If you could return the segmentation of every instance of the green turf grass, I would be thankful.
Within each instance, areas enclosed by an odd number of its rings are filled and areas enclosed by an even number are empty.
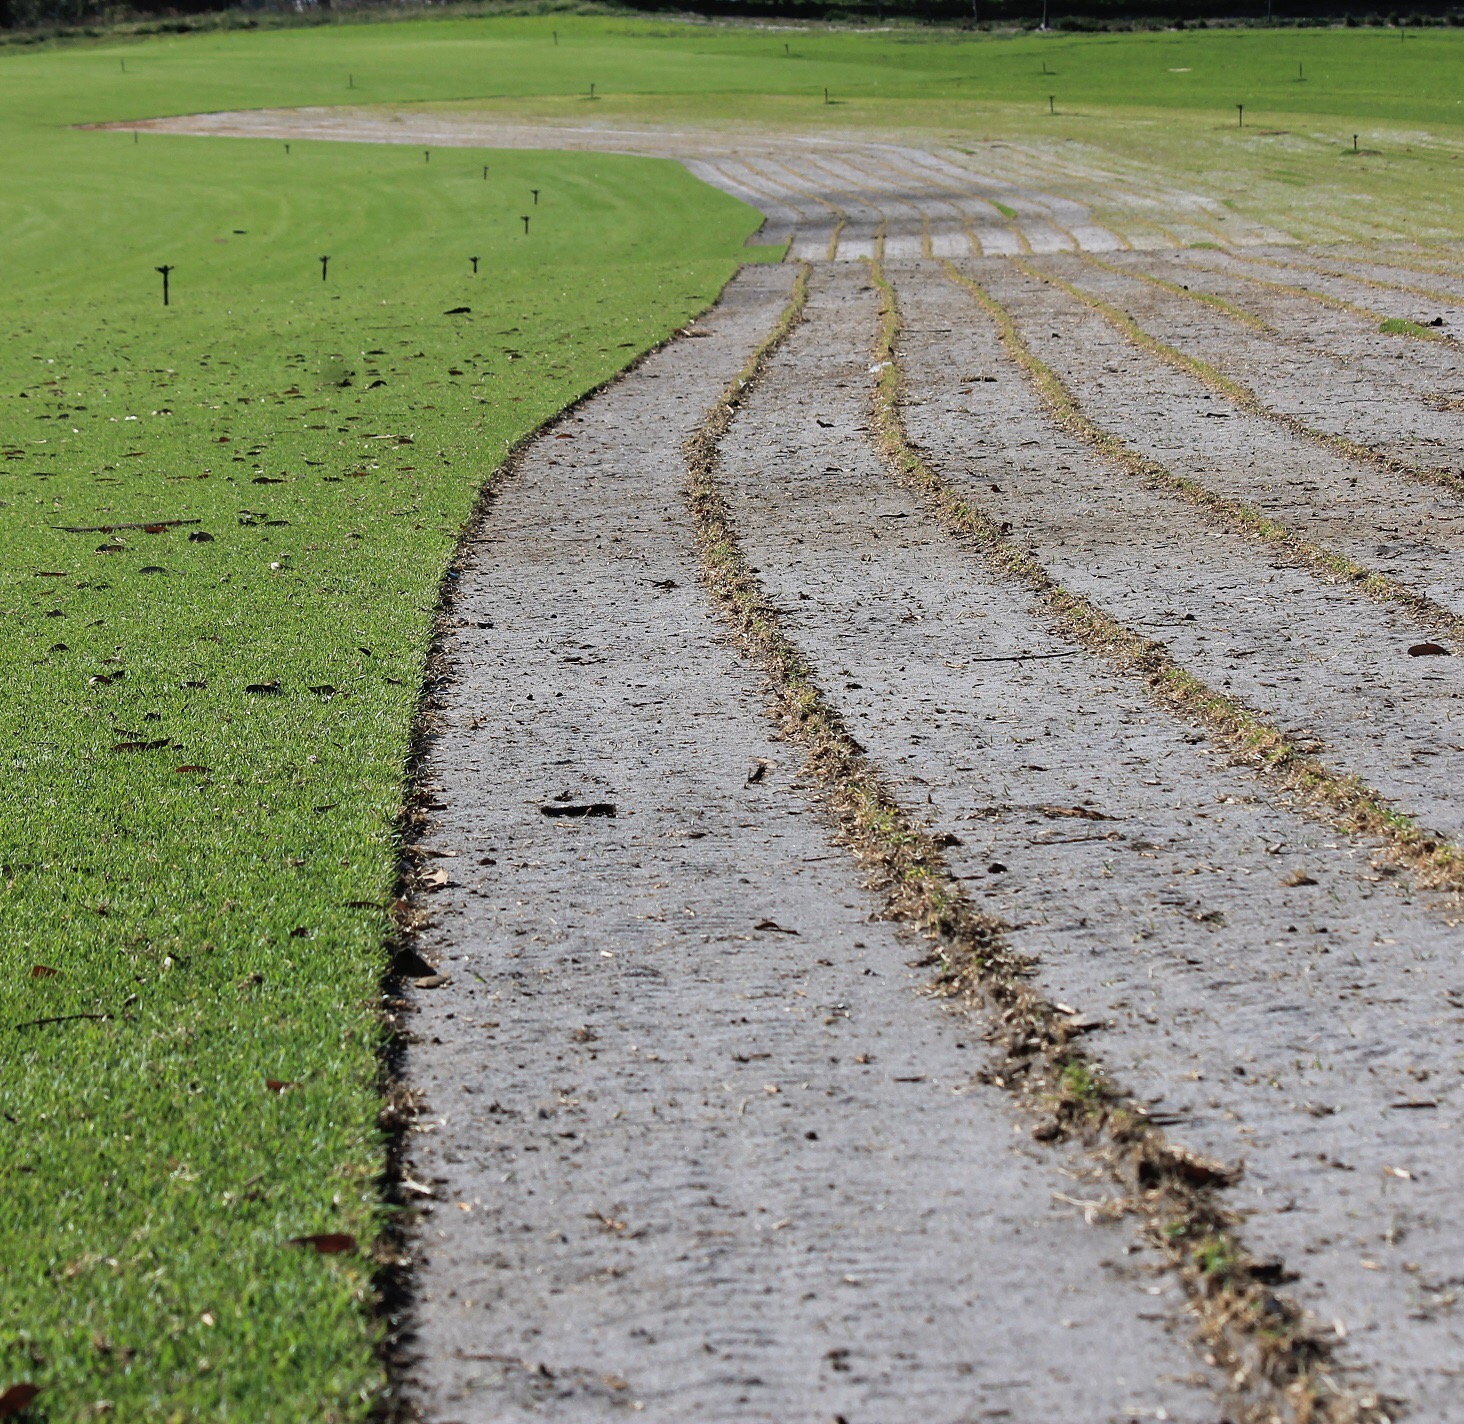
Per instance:
[[[118,1420],[357,1418],[376,1388],[366,1255],[323,1257],[281,1245],[299,1234],[349,1231],[368,1244],[377,1231],[376,1008],[407,740],[439,578],[477,490],[514,440],[683,321],[730,275],[755,215],[669,164],[622,158],[393,149],[152,139],[12,130],[4,163],[6,296],[0,352],[0,742],[6,756],[0,848],[0,1112],[4,1112],[0,1381],[35,1380],[52,1421],[87,1418],[105,1400]],[[69,533],[58,527],[189,520],[164,532]],[[154,264],[176,263],[166,312]],[[303,1085],[274,1094],[267,1078]]]
[[[474,496],[512,441],[685,319],[730,272],[754,217],[671,165],[593,156],[295,145],[72,131],[64,124],[242,106],[353,102],[465,104],[547,115],[917,128],[955,139],[1015,133],[1117,153],[1140,135],[1164,171],[1233,184],[1237,203],[1302,186],[1457,214],[1457,101],[1448,85],[1464,36],[1347,31],[973,39],[949,33],[775,33],[654,21],[557,18],[361,26],[66,47],[0,58],[0,659],[6,679],[0,727],[8,758],[0,836],[0,1099],[9,1145],[1,1171],[0,1381],[35,1378],[50,1418],[292,1420],[360,1417],[377,1386],[364,1256],[315,1257],[280,1244],[310,1231],[376,1232],[375,1008],[406,741],[439,576]],[[1352,124],[1413,126],[1383,157],[1336,163]],[[1295,131],[1279,177],[1276,135],[1230,127],[1236,101],[1258,122]],[[163,532],[68,533],[55,527],[196,519]],[[160,308],[158,263],[174,263],[172,308]]]

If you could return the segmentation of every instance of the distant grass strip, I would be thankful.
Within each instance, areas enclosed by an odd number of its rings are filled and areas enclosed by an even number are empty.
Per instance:
[[[482,179],[480,153],[419,154],[338,143],[296,146],[167,138],[137,147],[72,135],[71,182],[32,197],[99,220],[68,252],[23,225],[0,235],[11,271],[46,270],[39,293],[13,294],[0,315],[0,677],[5,780],[0,788],[0,1104],[9,1145],[0,1168],[5,1266],[0,1278],[0,1385],[33,1381],[46,1419],[341,1421],[365,1419],[382,1385],[373,1300],[384,1153],[376,1052],[408,751],[442,577],[480,490],[516,441],[704,308],[736,266],[757,215],[667,163],[593,155],[493,153],[495,179],[513,192],[542,189],[532,239]],[[137,250],[159,245],[176,264],[170,308]]]
[[[1015,258],[1013,264],[1030,277],[1061,289],[1098,314],[1134,344],[1195,379],[1248,414],[1264,419],[1349,459],[1455,491],[1464,493],[1464,477],[1445,467],[1416,465],[1341,435],[1315,427],[1262,401],[1251,388],[1206,362],[1145,331],[1131,316],[1102,298],[1052,273]],[[1408,601],[1415,610],[1433,609],[1428,618],[1458,621],[1452,612],[1383,575],[1369,574],[1344,556],[1328,551],[1286,531],[1275,520],[1265,519],[1273,537],[1284,538],[1307,550],[1308,565],[1354,581],[1389,601]],[[1262,518],[1240,503],[1212,493],[1182,476],[1166,475],[1206,494],[1211,509],[1246,510],[1248,524]],[[1085,415],[1079,418],[1095,431],[1099,429]],[[1143,460],[1144,465],[1160,471],[1158,462]],[[1117,437],[1101,432],[1107,440],[1120,443]],[[1046,367],[1053,382],[1059,378]],[[1144,460],[1131,452],[1128,458]]]
[[[1309,1408],[1312,1424],[1382,1424],[1381,1411],[1359,1389],[1344,1392],[1332,1370],[1327,1343],[1306,1329],[1301,1310],[1267,1285],[1236,1234],[1236,1219],[1223,1200],[1229,1172],[1174,1145],[1097,1061],[1084,1052],[1068,1018],[1032,987],[1027,962],[1006,944],[1002,922],[978,910],[949,869],[931,830],[899,802],[882,771],[864,752],[818,684],[813,668],[791,637],[747,558],[720,480],[719,444],[771,358],[802,317],[810,271],[804,265],[787,308],[768,337],[710,411],[687,446],[688,488],[705,582],[727,617],[741,651],[765,673],[773,696],[772,713],[783,735],[806,755],[805,774],[818,789],[844,843],[857,855],[885,902],[885,914],[930,939],[942,962],[941,988],[949,996],[961,995],[984,1020],[1001,1056],[991,1076],[1032,1120],[1038,1141],[1065,1139],[1114,1182],[1120,1193],[1100,1210],[1107,1220],[1133,1214],[1185,1283],[1208,1350],[1226,1368],[1244,1419],[1273,1424]],[[870,264],[886,300],[886,318],[877,350],[876,431],[888,454],[898,447],[889,422],[898,385],[898,323],[879,264]]]

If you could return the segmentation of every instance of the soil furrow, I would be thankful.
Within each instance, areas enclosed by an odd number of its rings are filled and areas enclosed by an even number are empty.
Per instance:
[[[1018,267],[1059,287],[1095,311],[1132,342],[1226,399],[1243,412],[1265,419],[1349,459],[1374,466],[1389,474],[1439,485],[1456,497],[1464,494],[1464,421],[1394,386],[1382,393],[1365,389],[1361,373],[1347,369],[1345,363],[1289,354],[1282,398],[1258,393],[1275,385],[1282,358],[1271,344],[1230,334],[1229,348],[1197,355],[1188,334],[1196,323],[1191,308],[1172,302],[1166,331],[1155,331],[1153,321],[1141,322],[1130,308],[1136,296],[1152,307],[1162,304],[1137,282],[1125,283],[1108,271],[1048,262],[1042,266],[1019,262]],[[1438,363],[1439,375],[1457,365],[1452,352]],[[1249,346],[1249,360],[1232,354]]]
[[[1451,884],[1462,879],[1458,852],[1415,830],[1405,831],[1390,803],[1397,802],[1437,830],[1456,835],[1464,825],[1464,812],[1447,763],[1461,749],[1458,674],[1433,671],[1434,662],[1407,655],[1424,628],[1355,595],[1352,585],[1323,583],[1260,541],[1239,541],[1196,522],[1189,496],[1171,486],[1115,476],[1110,453],[1068,429],[1044,402],[1043,389],[1004,349],[1013,332],[992,321],[950,325],[949,295],[920,268],[903,279],[908,326],[902,343],[913,387],[907,410],[912,437],[948,471],[955,498],[975,502],[992,531],[1012,531],[1011,566],[1038,589],[1049,577],[1084,603],[1071,614],[1073,631],[1090,633],[1198,715],[1203,712],[1229,744],[1285,776],[1293,789],[1320,799],[1349,825],[1389,835],[1428,878]],[[1347,771],[1362,775],[1385,799],[1348,782]],[[1326,772],[1311,759],[1320,751],[1343,772]],[[1023,346],[1017,360],[1035,360]]]
[[[1292,557],[1307,561],[1321,574],[1351,579],[1361,591],[1425,617],[1432,602],[1451,620],[1464,616],[1464,508],[1452,492],[1420,482],[1404,482],[1383,468],[1324,448],[1250,411],[1188,372],[1176,370],[1073,296],[1003,263],[980,268],[986,293],[1013,319],[1019,335],[1069,391],[1082,390],[1084,407],[1098,415],[1097,429],[1194,494],[1198,503],[1241,527],[1288,546]],[[1261,529],[1268,518],[1280,528]]]
[[[1248,774],[1206,754],[1198,738],[1066,638],[1041,607],[927,520],[923,504],[890,485],[868,447],[865,363],[875,298],[852,272],[821,276],[810,324],[789,343],[725,443],[723,466],[749,557],[848,730],[899,777],[902,799],[920,802],[948,843],[944,855],[977,905],[1012,925],[1011,943],[1037,958],[1042,988],[1091,1024],[1097,1054],[1166,1118],[1183,1144],[1248,1164],[1234,1196],[1246,1215],[1244,1233],[1303,1272],[1293,1289],[1327,1323],[1344,1322],[1343,1358],[1367,1364],[1387,1390],[1412,1397],[1426,1417],[1458,1418],[1448,1374],[1458,1327],[1440,1312],[1426,1326],[1408,1317],[1426,1297],[1437,1311],[1459,1262],[1448,1215],[1455,1150],[1447,1125],[1423,1121],[1456,1091],[1460,1016],[1447,1009],[1455,934],[1440,916],[1368,866],[1365,851],[1275,803]],[[1426,1095],[1440,1105],[1413,1114],[1394,1105]],[[950,298],[924,274],[930,310]],[[1395,1194],[1427,1182],[1428,1198]]]
[[[1016,1417],[1103,1421],[1158,1410],[1203,1424],[1210,1416],[1181,1346],[1158,1322],[1172,1288],[1146,1274],[1144,1253],[1103,1265],[1113,1245],[1054,1195],[1074,1183],[1017,1151],[1005,1095],[974,1081],[984,1055],[969,1023],[918,992],[930,975],[876,909],[796,778],[796,758],[771,736],[754,677],[738,665],[697,590],[698,562],[683,501],[683,444],[786,299],[787,269],[750,268],[702,325],[712,335],[663,351],[537,440],[497,497],[459,580],[445,652],[453,667],[421,784],[436,797],[423,841],[418,906],[432,918],[417,944],[439,971],[418,990],[408,1074],[422,1100],[409,1175],[432,1190],[417,1235],[417,1358],[404,1381],[420,1412],[436,1421],[601,1420],[622,1408],[652,1420],[892,1419],[1006,1408]]]
[[[1257,286],[1246,272],[1183,264],[1172,258],[1163,262],[1090,259],[1090,263],[1116,276],[1159,287],[1181,301],[1203,304],[1262,334],[1282,347],[1281,352],[1260,341],[1239,339],[1231,326],[1182,318],[1177,307],[1145,298],[1124,283],[1103,290],[1143,320],[1160,320],[1173,341],[1182,332],[1199,356],[1217,365],[1229,364],[1281,411],[1305,409],[1320,427],[1366,442],[1379,438],[1348,422],[1386,417],[1386,402],[1395,395],[1414,409],[1423,408],[1422,424],[1433,425],[1432,413],[1464,393],[1464,362],[1455,343],[1414,343],[1378,331],[1376,323],[1345,312],[1321,310],[1306,300],[1271,287]],[[1425,433],[1414,447],[1414,433],[1406,426],[1397,426],[1388,433],[1389,450],[1412,463],[1426,466],[1441,459],[1435,435]],[[1332,399],[1324,404],[1307,390],[1313,380],[1332,387]],[[1299,365],[1305,381],[1296,393],[1289,378]],[[1289,380],[1278,382],[1276,373],[1284,368]]]
[[[1395,303],[1402,301],[1414,306],[1420,301],[1454,313],[1456,318],[1464,314],[1464,294],[1437,286],[1426,286],[1397,272],[1383,276],[1361,264],[1354,264],[1352,269],[1303,260],[1291,253],[1281,257],[1266,253],[1228,252],[1230,258],[1279,271],[1298,274],[1298,279],[1317,294],[1350,304],[1375,305],[1380,293],[1390,295]],[[1365,291],[1375,294],[1371,299],[1365,296]]]

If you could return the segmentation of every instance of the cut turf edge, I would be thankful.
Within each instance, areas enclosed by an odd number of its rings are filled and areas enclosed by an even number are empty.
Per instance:
[[[442,729],[447,693],[456,675],[448,645],[461,577],[477,558],[477,549],[502,488],[516,476],[531,445],[681,336],[718,303],[737,273],[735,269],[704,308],[614,373],[590,387],[535,428],[521,435],[482,483],[439,582],[419,697],[412,717],[403,783],[403,802],[396,819],[398,866],[380,993],[382,1038],[378,1053],[378,1088],[383,1102],[377,1122],[383,1137],[383,1161],[378,1183],[384,1221],[375,1243],[372,1312],[378,1331],[378,1352],[386,1382],[371,1411],[371,1424],[422,1424],[425,1419],[404,1384],[416,1357],[414,1264],[419,1222],[414,1206],[422,1191],[409,1174],[411,1134],[425,1104],[409,1082],[409,1020],[415,1006],[408,993],[415,979],[436,971],[416,947],[430,919],[417,878],[423,859],[418,843],[426,836],[436,792],[427,788],[433,737]]]
[[[1021,982],[1002,981],[1003,965],[974,965],[969,951],[951,966],[963,990],[984,995],[1001,1010],[1000,1042],[1009,1059],[1023,1061],[1032,1081],[1012,1086],[1028,1108],[1038,1104],[1055,1071],[1065,1093],[1082,1098],[1089,1117],[1082,1130],[1089,1148],[1130,1192],[1124,1207],[1140,1216],[1147,1237],[1160,1249],[1185,1285],[1201,1340],[1228,1375],[1244,1424],[1293,1420],[1300,1424],[1388,1424],[1390,1404],[1346,1372],[1351,1382],[1343,1384],[1330,1341],[1308,1327],[1301,1309],[1266,1286],[1276,1276],[1275,1263],[1262,1263],[1247,1252],[1219,1195],[1229,1178],[1195,1181],[1197,1161],[1169,1143],[1105,1072],[1062,1043],[1041,1037],[1056,1009]],[[901,322],[896,296],[879,263],[870,269],[881,298],[881,323],[873,354],[872,429],[893,475],[924,498],[942,524],[963,543],[975,542],[990,567],[1036,594],[1064,632],[1127,675],[1140,675],[1165,710],[1198,721],[1243,761],[1270,769],[1276,761],[1305,763],[1309,775],[1340,783],[1348,796],[1366,798],[1383,815],[1381,801],[1353,778],[1338,778],[1288,745],[1282,733],[1172,664],[1163,646],[1131,632],[1089,602],[1056,584],[1036,559],[1001,533],[1000,525],[954,493],[907,438],[901,413],[905,379],[898,359]],[[958,881],[950,893],[963,898]]]
[[[737,650],[765,674],[770,695],[769,712],[782,737],[803,751],[806,774],[835,826],[836,838],[856,856],[883,902],[884,916],[931,941],[942,965],[937,989],[982,1015],[998,1056],[987,1080],[1009,1092],[1039,1141],[1066,1140],[1105,1170],[1120,1192],[1101,1214],[1135,1217],[1183,1280],[1209,1362],[1223,1368],[1242,1424],[1279,1424],[1292,1419],[1324,1424],[1383,1424],[1382,1402],[1337,1382],[1328,1344],[1305,1327],[1303,1312],[1261,1279],[1275,1274],[1245,1252],[1221,1195],[1234,1174],[1171,1143],[1099,1063],[1080,1050],[1072,1021],[1029,985],[1030,965],[1005,942],[1004,923],[977,910],[945,863],[938,837],[902,805],[819,687],[811,664],[783,629],[781,618],[749,564],[720,481],[720,443],[774,354],[803,319],[811,268],[803,263],[785,311],[686,444],[687,485],[704,585],[727,619]]]

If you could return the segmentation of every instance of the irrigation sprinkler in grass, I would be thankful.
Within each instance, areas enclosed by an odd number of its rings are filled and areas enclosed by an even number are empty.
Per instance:
[[[166,308],[170,302],[170,290],[169,277],[174,265],[161,265],[154,269],[162,275],[162,286],[163,304]]]
[[[330,258],[328,255],[324,255],[319,258],[321,266],[321,275],[322,281],[327,281],[327,269]]]

